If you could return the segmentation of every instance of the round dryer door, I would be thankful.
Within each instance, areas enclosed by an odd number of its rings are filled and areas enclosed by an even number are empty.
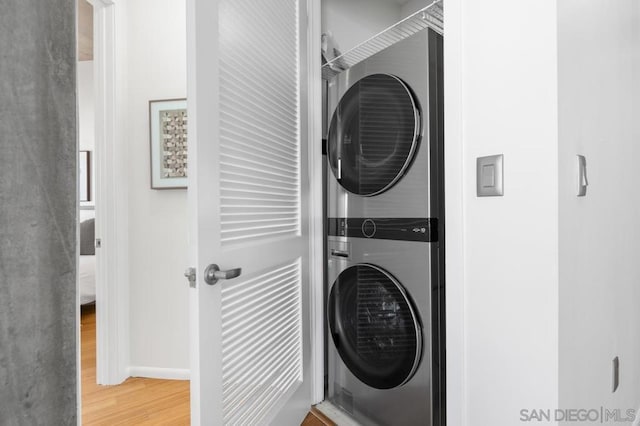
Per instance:
[[[404,384],[414,375],[420,361],[422,348],[422,330],[414,309],[404,289],[393,276],[381,268],[368,264],[360,264],[349,267],[341,273],[332,287],[328,301],[328,320],[332,337],[336,348],[345,365],[360,380],[373,388],[382,389],[390,389]]]
[[[347,191],[364,196],[371,196],[379,194],[390,188],[401,178],[408,168],[416,151],[421,131],[421,122],[418,105],[407,85],[397,77],[385,74],[374,74],[361,79],[350,88],[341,99],[333,115],[328,134],[328,156],[331,168],[336,179]]]

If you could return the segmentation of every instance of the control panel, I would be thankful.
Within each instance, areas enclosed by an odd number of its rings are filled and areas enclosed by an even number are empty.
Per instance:
[[[328,218],[328,236],[337,236],[407,241],[435,242],[438,241],[438,220],[435,218]]]

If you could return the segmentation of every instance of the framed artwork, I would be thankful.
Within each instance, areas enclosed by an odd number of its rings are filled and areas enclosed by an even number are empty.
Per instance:
[[[91,151],[79,151],[79,201],[84,202],[91,201],[92,197],[91,190]]]
[[[187,156],[188,152],[187,131],[187,104],[186,99],[169,99],[167,100],[155,100],[149,101],[151,184],[151,189],[175,189],[186,188],[188,179]]]

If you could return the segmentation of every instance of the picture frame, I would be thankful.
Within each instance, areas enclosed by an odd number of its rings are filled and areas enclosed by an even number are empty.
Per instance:
[[[81,150],[79,153],[78,177],[79,193],[79,202],[87,202],[92,201],[91,181],[92,167],[92,158],[91,151]]]
[[[188,119],[186,98],[175,99],[149,100],[149,117],[151,189],[161,190],[166,189],[186,189],[188,184],[188,166],[187,162],[188,154],[187,127]]]

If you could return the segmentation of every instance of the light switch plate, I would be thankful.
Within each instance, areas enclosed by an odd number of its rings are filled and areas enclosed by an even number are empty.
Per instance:
[[[504,158],[503,153],[499,155],[496,155],[477,158],[477,197],[504,196],[504,176],[503,169]]]

